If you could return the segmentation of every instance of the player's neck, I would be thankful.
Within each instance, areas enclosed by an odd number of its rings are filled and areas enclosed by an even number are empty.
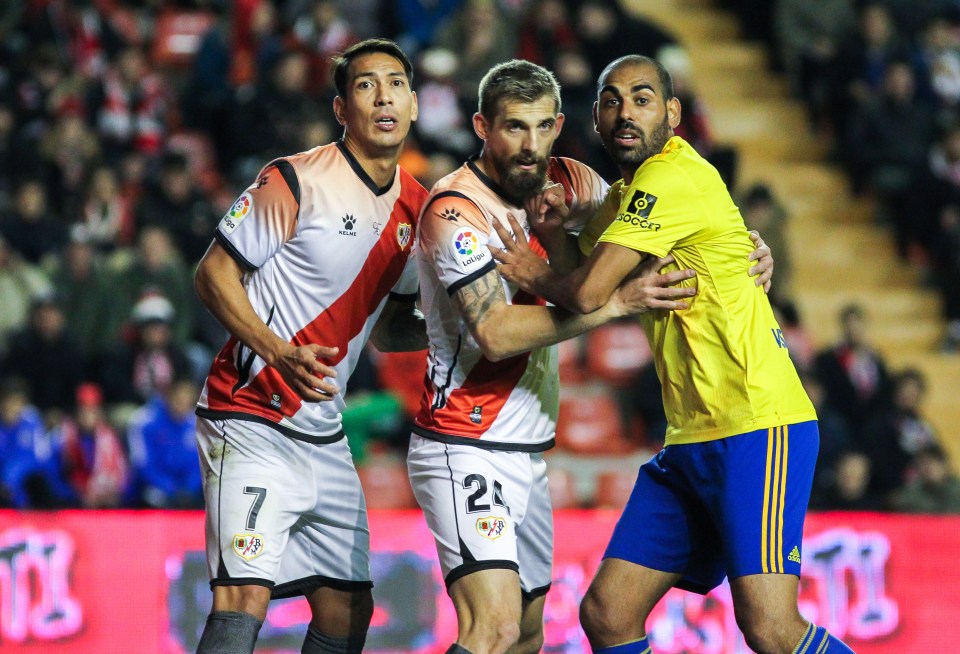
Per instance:
[[[364,148],[346,132],[343,137],[344,144],[360,165],[377,186],[383,187],[390,183],[396,173],[396,168],[402,148],[402,144],[396,147],[376,149],[370,148]]]
[[[628,167],[620,167],[620,172],[625,185],[629,186],[632,182],[637,170],[639,170],[639,166],[630,166]]]

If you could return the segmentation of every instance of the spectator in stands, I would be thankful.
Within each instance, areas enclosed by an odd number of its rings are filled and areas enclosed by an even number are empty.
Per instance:
[[[838,466],[844,454],[848,453],[855,445],[843,415],[827,401],[825,387],[814,374],[801,374],[803,385],[817,413],[820,436],[820,445],[813,482],[813,494],[818,497],[831,492],[836,483]]]
[[[27,326],[31,302],[36,295],[52,292],[52,287],[50,281],[40,268],[24,260],[19,253],[13,250],[0,231],[0,296],[3,308],[0,312],[0,357],[6,352],[10,335]]]
[[[469,108],[461,99],[461,84],[458,78],[459,58],[453,51],[443,48],[431,48],[421,54],[418,70],[419,82],[417,86],[418,105],[422,110],[414,127],[419,142],[429,151],[451,153],[459,160],[464,160],[475,150],[476,145],[470,119],[475,108]]]
[[[119,344],[108,353],[101,368],[101,381],[108,400],[112,402],[141,403],[167,391],[177,378],[190,375],[192,370],[188,357],[172,340],[172,327],[175,315],[175,309],[168,299],[158,294],[147,294],[135,305],[131,314],[132,327],[129,342]]]
[[[29,396],[37,407],[47,415],[47,423],[51,424],[60,418],[59,413],[73,408],[75,389],[84,377],[84,361],[66,328],[66,319],[58,298],[52,293],[34,297],[27,328],[11,337],[9,351],[0,368],[20,377],[27,383]]]
[[[921,414],[920,410],[926,390],[926,377],[917,369],[909,368],[895,375],[892,403],[880,408],[868,423],[860,436],[860,441],[865,452],[872,460],[874,475],[873,489],[881,493],[888,493],[902,485],[911,460],[922,449],[937,443],[937,436],[933,427]]]
[[[867,420],[879,413],[889,400],[891,383],[883,357],[869,343],[867,337],[867,318],[861,306],[855,304],[844,307],[839,314],[842,335],[838,343],[817,356],[815,363],[816,374],[826,389],[826,402],[841,411],[851,432],[857,437]]]
[[[211,204],[190,173],[186,157],[179,153],[167,153],[163,157],[156,183],[148,185],[136,209],[136,224],[141,231],[144,227],[156,227],[166,230],[188,262],[192,263],[198,261],[208,245],[209,235],[216,221]]]
[[[770,299],[773,311],[789,349],[791,359],[800,374],[813,370],[816,354],[814,343],[810,333],[804,324],[796,304],[788,299],[782,299],[782,294]]]
[[[843,41],[832,67],[832,80],[830,86],[831,107],[830,114],[837,123],[841,137],[846,133],[846,122],[853,112],[881,94],[887,69],[891,62],[909,57],[905,44],[898,32],[887,7],[877,0],[872,0],[860,6],[858,18],[858,30],[854,36]]]
[[[0,101],[0,207],[6,207],[13,190],[13,182],[19,172],[16,124],[14,114],[10,106]]]
[[[128,151],[135,151],[150,155],[156,154],[161,150],[166,131],[167,96],[161,79],[152,71],[144,53],[137,47],[131,46],[120,52],[105,74],[100,85],[95,89],[89,101],[89,114],[95,117],[96,122],[108,161],[117,161]]]
[[[891,506],[894,510],[915,513],[950,514],[960,513],[960,478],[950,470],[950,463],[945,451],[938,445],[930,444],[918,450],[913,459],[912,466],[915,476],[892,495]]]
[[[50,182],[48,188],[56,189],[56,193],[51,194],[55,213],[70,221],[76,220],[82,212],[89,174],[102,152],[96,134],[88,127],[78,109],[58,116],[51,129],[40,138],[39,147]]]
[[[103,396],[100,387],[91,383],[84,383],[77,388],[75,416],[65,419],[59,429],[61,453],[61,469],[72,491],[74,502],[85,508],[111,508],[119,506],[125,497],[130,472],[124,449],[116,432],[106,419],[103,412]]]
[[[108,166],[100,166],[92,171],[83,205],[81,220],[86,240],[100,252],[110,252],[120,244],[121,236],[124,232],[133,230],[132,219],[132,209],[127,199],[121,191],[119,179],[114,169]]]
[[[928,23],[923,31],[919,53],[918,81],[921,94],[932,96],[942,115],[948,115],[955,111],[960,103],[960,42],[955,24],[944,15],[933,17]]]
[[[524,59],[556,71],[556,60],[561,53],[579,48],[580,43],[573,26],[567,3],[562,0],[536,0],[528,4],[518,32],[517,58]],[[588,71],[588,77],[592,77],[592,71]]]
[[[884,508],[883,498],[871,490],[871,459],[863,453],[855,450],[851,450],[841,454],[837,462],[832,483],[822,488],[815,488],[811,494],[810,507],[822,510],[879,511]]]
[[[748,188],[738,203],[745,223],[748,229],[758,231],[763,234],[764,239],[777,254],[777,283],[771,290],[772,295],[778,299],[790,296],[793,266],[786,234],[788,215],[784,206],[775,196],[771,188],[766,183],[758,182]]]
[[[103,328],[103,317],[107,312],[107,308],[114,299],[114,292],[98,259],[85,225],[77,224],[70,229],[70,241],[61,256],[56,258],[50,267],[50,276],[66,320],[66,330],[70,335],[80,355],[88,365],[93,363],[100,343],[100,334]]]
[[[54,443],[45,431],[42,419],[38,410],[30,404],[28,386],[23,380],[16,377],[9,377],[0,383],[0,505],[21,509],[30,508],[54,508],[60,504],[57,461]]]
[[[415,56],[421,49],[435,44],[435,36],[438,29],[464,4],[464,0],[395,0],[391,2],[382,3],[384,30],[386,35],[396,41],[409,56]]]
[[[138,244],[133,261],[111,271],[110,284],[114,291],[114,298],[102,329],[103,350],[122,340],[124,330],[134,307],[147,293],[159,293],[172,303],[175,313],[173,326],[174,342],[184,347],[193,331],[194,321],[195,301],[190,270],[184,263],[167,229],[157,226],[147,226],[142,229],[138,238]]]
[[[153,397],[132,416],[128,432],[128,440],[135,487],[136,498],[141,505],[152,508],[201,508],[203,504],[201,476],[197,455],[194,411],[199,390],[191,380],[178,377],[163,392]]]
[[[309,89],[309,61],[304,54],[294,51],[283,54],[270,72],[269,79],[251,105],[260,106],[264,114],[265,123],[260,127],[268,133],[269,147],[261,153],[261,166],[264,159],[274,158],[284,153],[295,152],[302,147],[302,127],[318,116],[324,115],[328,123],[333,122],[333,115],[327,106],[321,107]],[[212,225],[207,232],[212,231]]]
[[[358,40],[351,26],[344,17],[338,2],[331,0],[314,0],[311,4],[294,19],[291,34],[299,49],[310,54],[309,68],[310,72],[310,91],[316,93],[330,88],[330,57],[343,51]],[[280,151],[287,152],[282,147]]]
[[[775,4],[775,28],[781,60],[789,79],[793,95],[807,104],[815,128],[831,128],[829,121],[831,117],[828,107],[832,69],[839,51],[843,45],[856,31],[857,19],[853,0],[823,0],[813,3],[802,0],[778,0]],[[780,283],[780,250],[773,250],[778,252],[778,286]]]
[[[494,0],[466,0],[459,10],[437,32],[435,45],[457,53],[459,60],[457,77],[462,97],[474,106],[478,99],[479,82],[490,68],[504,61],[512,59],[516,51],[517,25],[505,20]]]
[[[944,351],[953,352],[960,350],[960,205],[951,205],[940,214],[940,233],[935,251],[938,271],[938,279],[941,285],[944,301],[944,312],[947,323],[946,332],[942,347]]]
[[[23,258],[34,264],[39,263],[44,256],[54,252],[65,242],[63,226],[49,213],[46,187],[37,179],[27,179],[19,184],[16,193],[14,210],[0,219],[0,231],[11,247],[18,251]]]
[[[654,57],[662,47],[676,43],[676,39],[654,23],[626,13],[619,3],[602,0],[584,0],[577,8],[574,15],[574,27],[584,53],[588,57],[593,76],[597,77],[610,61],[628,54],[637,54]]]

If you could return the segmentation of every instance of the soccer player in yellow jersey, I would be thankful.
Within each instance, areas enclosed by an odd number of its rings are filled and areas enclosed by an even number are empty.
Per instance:
[[[595,653],[642,654],[652,651],[645,633],[645,618],[671,586],[705,594],[729,576],[738,625],[752,650],[762,654],[851,652],[840,640],[802,618],[797,607],[803,525],[819,443],[815,410],[804,392],[765,293],[741,272],[752,245],[742,219],[717,171],[673,132],[682,115],[668,72],[653,59],[631,55],[612,62],[601,74],[594,111],[595,127],[623,175],[579,239],[584,264],[563,276],[528,254],[524,238],[504,239],[506,250],[494,252],[505,278],[571,311],[592,312],[648,257],[674,257],[668,268],[691,268],[697,275],[684,283],[691,288],[687,311],[652,310],[640,317],[653,351],[669,425],[664,449],[640,469],[636,485],[581,607],[581,621]],[[556,211],[547,211],[535,229],[550,230]]]

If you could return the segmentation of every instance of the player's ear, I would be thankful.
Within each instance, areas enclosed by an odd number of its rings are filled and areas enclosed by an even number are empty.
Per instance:
[[[674,129],[681,123],[681,105],[679,99],[673,96],[667,103],[667,115],[670,127]]]
[[[556,122],[555,126],[556,134],[559,135],[562,129],[565,119],[565,115],[562,113],[558,113],[556,117]]]
[[[594,128],[595,133],[600,133],[598,118],[598,101],[594,101],[592,108],[592,113]]]
[[[342,126],[346,126],[345,111],[345,102],[338,94],[333,101],[333,108],[335,117],[338,123]]]
[[[412,94],[411,120],[415,122],[418,118],[419,111],[418,104],[418,99],[415,90]]]
[[[473,115],[473,126],[476,134],[481,140],[486,141],[489,127],[485,117],[479,112],[478,112]]]

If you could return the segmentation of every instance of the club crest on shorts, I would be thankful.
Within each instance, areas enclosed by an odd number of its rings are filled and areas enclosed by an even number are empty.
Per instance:
[[[478,533],[482,536],[494,540],[501,536],[507,527],[505,520],[501,517],[489,516],[477,519],[476,526]]]
[[[233,540],[233,549],[236,554],[247,561],[254,559],[262,553],[264,548],[264,543],[263,536],[259,534],[244,533],[242,534],[235,534]]]
[[[406,248],[410,242],[412,234],[412,225],[409,223],[400,223],[397,228],[397,241],[401,249]]]

